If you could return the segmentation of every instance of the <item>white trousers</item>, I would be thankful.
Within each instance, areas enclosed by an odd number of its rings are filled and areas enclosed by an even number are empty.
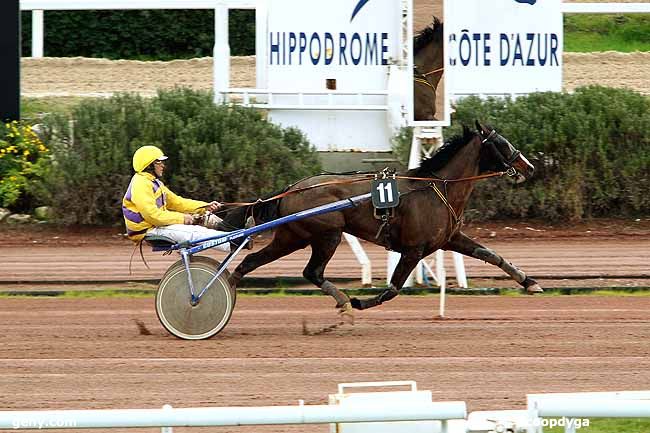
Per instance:
[[[193,242],[202,239],[222,235],[229,232],[226,232],[210,229],[200,225],[194,225],[174,224],[166,226],[156,227],[149,230],[148,233],[167,237],[178,243],[185,242]],[[230,252],[231,250],[229,242],[213,247],[219,250],[226,252]]]

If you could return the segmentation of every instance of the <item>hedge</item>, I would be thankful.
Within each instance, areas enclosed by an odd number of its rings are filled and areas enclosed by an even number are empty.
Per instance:
[[[170,157],[166,182],[173,190],[189,197],[230,201],[246,200],[285,187],[297,179],[321,171],[316,153],[302,133],[294,129],[283,129],[267,122],[259,112],[239,107],[215,106],[210,93],[178,89],[159,93],[156,98],[146,99],[132,95],[119,95],[109,99],[84,101],[73,110],[74,127],[71,131],[68,116],[54,115],[46,117],[44,144],[51,158],[49,166],[39,165],[40,188],[33,186],[29,190],[32,205],[52,205],[66,223],[111,224],[119,221],[120,201],[132,173],[131,156],[136,147],[147,144],[160,145]],[[539,218],[549,221],[563,221],[602,217],[615,218],[642,218],[650,214],[650,98],[631,91],[594,86],[577,89],[574,93],[537,93],[515,99],[482,99],[471,97],[457,102],[451,128],[445,128],[444,135],[448,137],[460,132],[462,123],[473,127],[475,119],[491,124],[529,158],[536,168],[535,176],[525,183],[515,184],[505,179],[479,181],[464,214],[468,220]],[[405,128],[395,137],[397,153],[407,160],[411,131]]]
[[[578,220],[597,217],[637,217],[650,215],[650,105],[650,98],[632,91],[595,86],[578,88],[574,93],[537,93],[515,99],[490,98],[485,100],[475,97],[464,98],[456,104],[451,127],[444,130],[445,137],[460,133],[462,124],[473,126],[475,118],[490,124],[528,157],[536,168],[534,178],[518,186],[504,180],[490,180],[477,183],[466,213],[467,218],[473,220],[516,218],[542,218],[549,221]],[[403,143],[410,135],[402,133],[401,158],[406,158]]]
[[[44,15],[45,30],[44,55],[51,57],[96,57],[112,59],[162,60],[212,56],[214,43],[214,10],[144,10],[108,11],[46,11]],[[232,56],[255,55],[255,12],[251,10],[231,10],[229,22],[229,39]],[[31,52],[31,12],[22,12],[22,44],[23,56]]]
[[[151,100],[128,94],[117,95],[109,99],[84,101],[74,109],[72,127],[67,116],[55,115],[44,118],[47,133],[45,140],[53,155],[53,164],[45,179],[46,187],[40,197],[41,204],[49,204],[63,223],[109,225],[121,222],[121,200],[133,173],[131,164],[133,152],[142,145],[158,145],[169,157],[164,182],[176,193],[186,197],[204,200],[235,201],[249,200],[283,188],[303,177],[318,173],[321,169],[315,151],[301,131],[290,128],[284,129],[270,123],[255,109],[214,105],[210,92],[177,89],[161,92]]]

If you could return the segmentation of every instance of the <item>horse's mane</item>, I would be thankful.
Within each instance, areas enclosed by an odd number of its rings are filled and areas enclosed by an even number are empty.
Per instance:
[[[457,135],[452,137],[445,141],[445,144],[435,153],[430,157],[422,160],[419,167],[412,169],[407,172],[407,176],[420,177],[427,177],[436,171],[442,168],[452,159],[454,155],[474,138],[476,134],[475,132],[466,126],[463,126],[463,131],[462,135]]]
[[[433,19],[433,23],[420,31],[414,38],[413,43],[413,47],[414,53],[418,53],[421,49],[425,47],[435,38],[443,39],[443,24],[438,18],[434,16]]]

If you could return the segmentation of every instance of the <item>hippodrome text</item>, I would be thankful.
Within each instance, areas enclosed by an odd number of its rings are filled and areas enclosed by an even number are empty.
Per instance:
[[[314,65],[328,65],[332,64],[336,66],[349,65],[388,65],[387,55],[389,48],[388,43],[389,33],[354,33],[350,35],[342,32],[335,34],[328,32],[321,34],[314,32],[310,33],[300,32],[269,32],[269,65],[300,65],[309,62]]]

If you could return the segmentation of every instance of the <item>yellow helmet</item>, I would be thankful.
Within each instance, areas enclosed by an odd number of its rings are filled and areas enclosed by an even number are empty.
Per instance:
[[[143,146],[136,150],[133,156],[133,167],[136,172],[141,172],[152,163],[157,160],[163,160],[167,159],[162,150],[155,146],[147,145],[148,146]]]

